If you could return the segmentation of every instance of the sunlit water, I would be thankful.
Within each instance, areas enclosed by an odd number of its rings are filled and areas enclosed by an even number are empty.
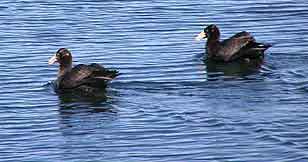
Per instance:
[[[106,1],[33,0],[13,1],[0,1],[0,89],[0,161],[22,161],[67,161],[109,161],[130,162],[134,161],[165,162],[223,161],[242,162],[303,162],[308,160],[308,30],[308,2],[303,0],[243,1],[229,1],[217,0],[213,1],[195,0],[170,1],[162,2],[157,1],[111,0]],[[49,84],[56,78],[57,66],[47,66],[47,60],[59,47],[66,47],[72,51],[75,64],[96,62],[120,71],[121,75],[108,86],[107,101],[91,101],[57,95]],[[245,30],[251,32],[258,41],[270,43],[274,46],[268,50],[263,65],[254,67],[234,65],[224,66],[203,63],[204,42],[195,42],[194,37],[206,25],[214,22],[220,27],[222,37],[226,38],[237,32]]]

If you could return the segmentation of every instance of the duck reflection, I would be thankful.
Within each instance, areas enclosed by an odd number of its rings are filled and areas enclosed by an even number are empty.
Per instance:
[[[91,125],[95,122],[108,122],[113,119],[117,112],[113,106],[113,101],[107,101],[108,98],[106,94],[99,96],[92,97],[73,94],[65,92],[67,93],[58,93],[59,99],[59,117],[62,129],[67,131],[67,128],[80,128],[81,124],[85,126],[84,128],[92,128],[97,127],[97,124]],[[78,131],[86,131],[89,129],[79,130]],[[67,133],[74,130],[69,129]],[[88,124],[92,122],[89,126]]]
[[[66,92],[60,91],[56,91],[59,97],[60,101],[62,104],[76,102],[83,102],[96,103],[105,102],[109,99],[108,98],[105,91],[104,90],[98,91],[97,89],[97,92],[90,95],[74,90],[76,91],[64,91]]]
[[[227,63],[223,62],[219,62],[208,59],[204,60],[204,62],[206,66],[206,68],[208,79],[214,79],[220,76],[227,77],[244,77],[246,76],[255,74],[259,72],[261,67],[262,67],[263,62],[263,58],[258,58],[258,59],[240,60]]]
[[[114,101],[108,101],[109,97],[107,95],[106,91],[101,90],[96,92],[96,93],[89,95],[75,90],[73,91],[63,91],[65,92],[60,91],[56,91],[57,94],[59,99],[59,103],[60,109],[59,108],[60,115],[64,117],[65,116],[67,117],[73,114],[80,113],[89,113],[110,112],[115,112],[111,106],[109,105]]]

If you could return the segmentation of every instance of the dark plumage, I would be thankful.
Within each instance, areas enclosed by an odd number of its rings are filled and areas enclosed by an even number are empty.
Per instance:
[[[208,25],[204,30],[204,31],[199,34],[195,39],[200,40],[204,38],[207,38],[206,48],[207,56],[210,59],[218,61],[228,62],[240,59],[248,59],[263,58],[264,54],[264,51],[270,47],[272,46],[268,44],[257,43],[253,37],[250,33],[244,31],[236,34],[228,39],[224,40],[225,41],[220,42],[220,33],[218,27],[215,25]]]
[[[85,92],[92,93],[96,93],[99,89],[106,88],[107,82],[113,79],[118,75],[118,71],[112,70],[107,69],[100,65],[95,63],[88,65],[81,64],[77,65],[72,69],[72,56],[69,50],[65,48],[60,48],[53,57],[50,58],[48,62],[50,64],[57,62],[60,64],[59,68],[58,77],[56,81],[56,86],[57,90],[73,90],[77,89]]]

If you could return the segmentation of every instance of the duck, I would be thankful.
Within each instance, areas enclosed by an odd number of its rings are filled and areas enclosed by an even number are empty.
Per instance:
[[[59,68],[56,81],[55,82],[55,86],[56,90],[61,91],[81,90],[82,93],[94,93],[98,92],[98,89],[104,89],[107,87],[107,83],[115,78],[120,73],[116,70],[111,70],[103,67],[103,66],[96,63],[93,63],[89,65],[79,64],[73,67],[72,64],[72,55],[70,51],[66,48],[60,48],[48,61],[49,65],[57,63],[59,64]]]
[[[244,31],[237,33],[231,37],[225,40],[220,41],[220,33],[219,29],[215,24],[211,24],[204,28],[204,30],[200,33],[199,33],[195,39],[198,41],[207,38],[206,47],[205,45],[207,55],[207,59],[222,62],[230,62],[238,60],[243,60],[243,59],[248,61],[252,59],[264,59],[264,52],[273,45],[262,43],[258,43],[252,35],[248,32]]]

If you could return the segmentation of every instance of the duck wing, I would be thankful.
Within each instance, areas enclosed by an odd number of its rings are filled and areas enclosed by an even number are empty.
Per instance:
[[[115,77],[119,75],[119,72],[117,70],[113,70],[105,68],[102,66],[98,64],[94,63],[89,65],[93,70],[94,78],[99,78],[107,80],[111,80],[115,78]]]
[[[86,85],[96,87],[100,87],[102,88],[106,86],[106,82],[107,82],[112,79],[118,75],[118,72],[115,70],[109,70],[97,64],[93,64],[89,65],[80,64],[76,66],[75,66],[72,70],[64,75],[61,79],[59,83],[59,87],[63,89],[70,89],[78,87],[82,85]]]
[[[239,55],[237,56],[243,48],[247,45],[253,42],[255,42],[255,40],[251,34],[247,32],[243,31],[243,32],[238,33],[228,39],[224,40],[220,45],[219,55],[220,55],[223,57],[224,61],[231,61],[241,56]]]

